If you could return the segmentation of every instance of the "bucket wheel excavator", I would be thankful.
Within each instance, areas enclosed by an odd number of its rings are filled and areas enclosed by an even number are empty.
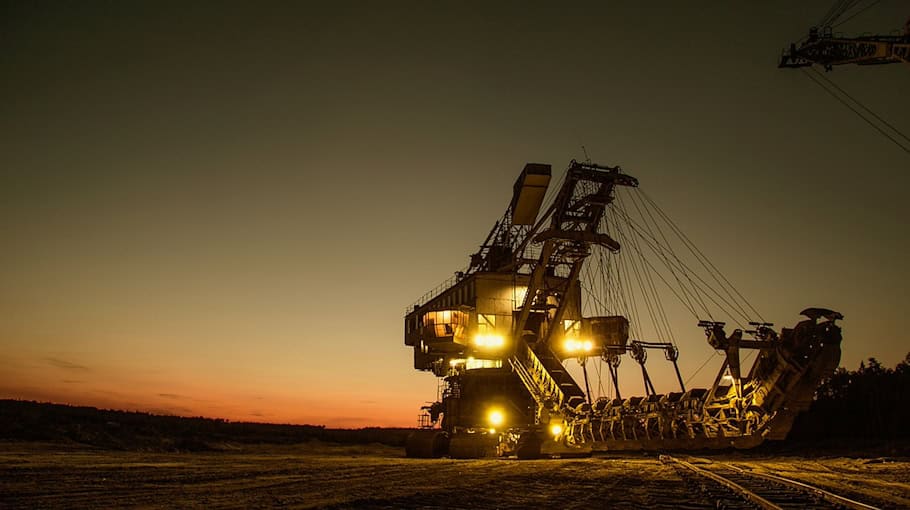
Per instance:
[[[440,380],[436,401],[421,408],[420,428],[407,439],[407,456],[469,458],[492,456],[538,457],[586,455],[596,450],[645,450],[753,447],[768,439],[784,439],[797,413],[808,408],[818,383],[838,366],[840,355],[840,313],[822,308],[807,308],[796,327],[777,331],[760,317],[750,320],[750,307],[723,277],[711,276],[723,289],[712,289],[684,258],[678,256],[668,242],[671,237],[688,240],[638,186],[638,181],[618,168],[571,161],[560,184],[550,190],[551,166],[527,163],[514,184],[512,200],[466,268],[416,302],[405,315],[404,345],[412,348],[414,369],[431,372]],[[693,315],[709,344],[724,360],[711,387],[687,389],[677,366],[679,350],[669,327],[655,328],[657,338],[644,339],[644,316],[668,327],[667,316],[658,303],[657,286],[679,283],[674,293]],[[647,353],[657,351],[673,364],[680,391],[658,393],[646,367]],[[640,365],[646,395],[621,397],[617,369],[626,354]],[[594,399],[588,375],[589,360],[607,367],[613,390]],[[710,309],[711,302],[730,312],[743,327],[730,331]],[[569,360],[577,360],[583,372],[583,385],[569,372]],[[662,270],[642,255],[648,250],[664,265]],[[697,249],[691,251],[706,269],[713,267]]]

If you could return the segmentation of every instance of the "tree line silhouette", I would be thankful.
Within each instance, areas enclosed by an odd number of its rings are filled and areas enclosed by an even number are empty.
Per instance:
[[[809,411],[799,415],[790,436],[794,440],[817,442],[832,439],[892,440],[910,438],[910,353],[892,369],[885,367],[874,357],[860,363],[858,370],[853,371],[840,367],[820,385],[816,392],[815,399]]]
[[[322,425],[302,425],[232,422],[222,419],[154,415],[150,413],[100,409],[89,407],[15,400],[0,400],[0,440],[51,441],[66,441],[119,450],[182,451],[201,451],[215,449],[222,443],[257,444],[292,444],[316,440],[330,443],[349,444],[379,443],[391,446],[402,446],[410,430],[401,428],[330,429]]]
[[[402,446],[411,429],[379,428],[347,429],[329,429],[319,425],[291,425],[231,422],[221,419],[177,417],[16,400],[0,400],[0,440],[55,441],[64,440],[111,449],[197,451],[211,449],[216,443],[229,442],[252,444],[290,444],[315,440],[346,444],[380,443],[392,446]],[[875,357],[861,363],[857,370],[838,369],[819,386],[810,410],[798,416],[789,437],[797,443],[855,445],[859,441],[910,440],[910,360],[909,353],[895,368],[885,368]]]

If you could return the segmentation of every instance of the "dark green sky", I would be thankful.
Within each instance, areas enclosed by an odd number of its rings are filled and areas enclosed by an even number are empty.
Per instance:
[[[320,422],[337,425],[410,424],[419,404],[435,395],[431,376],[411,370],[411,352],[402,345],[402,313],[409,303],[461,267],[508,204],[512,183],[526,161],[547,162],[559,171],[586,146],[595,162],[623,165],[769,320],[790,325],[805,306],[828,306],[846,314],[843,364],[852,367],[871,355],[892,366],[910,350],[903,319],[910,304],[906,258],[910,158],[796,71],[775,68],[780,50],[825,14],[831,2],[686,3],[487,3],[21,2],[0,3],[0,395],[253,419]],[[894,125],[910,132],[910,66],[840,67],[828,76]],[[842,27],[846,32],[886,32],[901,27],[909,14],[904,2],[885,0]],[[686,319],[678,324],[683,375],[693,372],[708,353],[701,332]]]

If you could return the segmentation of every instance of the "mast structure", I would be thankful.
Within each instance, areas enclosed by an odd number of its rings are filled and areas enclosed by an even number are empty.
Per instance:
[[[838,365],[840,336],[838,312],[814,308],[802,312],[809,318],[793,329],[773,330],[771,323],[748,320],[750,306],[725,278],[710,275],[724,289],[714,289],[673,251],[656,218],[662,218],[687,245],[704,269],[715,268],[658,208],[633,220],[618,194],[637,192],[638,181],[619,168],[572,160],[550,201],[545,205],[552,170],[549,165],[527,164],[517,179],[509,206],[471,258],[469,267],[413,305],[405,316],[405,344],[414,348],[414,369],[431,371],[446,383],[439,399],[425,408],[420,422],[426,427],[408,441],[409,456],[479,457],[493,454],[526,457],[580,454],[596,449],[631,449],[753,447],[767,438],[785,438],[797,411],[807,408],[817,383]],[[650,248],[665,265],[664,284],[673,279],[680,285],[673,293],[684,302],[704,330],[709,345],[723,356],[723,363],[711,388],[687,388],[677,364],[679,350],[668,328],[660,329],[671,341],[630,340],[630,333],[643,334],[633,298],[624,291],[635,278],[652,321],[666,321],[651,272],[659,269],[642,256]],[[657,349],[673,364],[680,392],[659,393],[645,365],[648,350]],[[646,396],[622,399],[619,390],[618,369],[622,355],[628,353],[640,364]],[[589,359],[607,363],[616,398],[592,398],[587,366]],[[584,316],[583,299],[602,301],[580,278],[598,272],[609,277],[602,280],[601,290],[615,294],[612,306],[599,306],[600,315]],[[736,329],[728,335],[706,306],[709,301],[749,322],[751,328]],[[582,366],[584,388],[570,375],[564,363],[575,358]],[[759,353],[750,369],[743,371],[742,349]],[[624,267],[621,242],[632,248]],[[635,210],[652,203],[649,198],[633,203]],[[596,253],[594,265],[584,263]]]

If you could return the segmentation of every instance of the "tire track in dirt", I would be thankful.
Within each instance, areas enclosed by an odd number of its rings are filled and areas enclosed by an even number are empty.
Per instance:
[[[412,488],[407,494],[352,499],[329,508],[399,508],[403,507],[444,508],[519,508],[557,506],[564,508],[658,508],[691,509],[714,508],[706,503],[694,502],[686,504],[688,497],[685,484],[674,472],[654,460],[633,462],[588,459],[579,461],[557,460],[533,461],[501,461],[498,466],[480,461],[463,461],[458,478],[452,478],[445,470],[439,475],[445,478],[444,483],[432,485],[432,479]]]
[[[759,472],[777,474],[830,491],[843,496],[877,506],[884,509],[910,508],[910,485],[902,482],[880,478],[897,478],[910,470],[908,462],[898,463],[899,469],[889,469],[879,470],[869,467],[863,459],[829,460],[827,464],[811,461],[789,460],[747,463],[735,462],[741,467],[754,468]]]
[[[404,484],[413,478],[412,467],[396,465],[397,459],[377,463],[358,460],[340,462],[336,459],[308,459],[289,467],[263,468],[237,471],[234,465],[207,465],[182,469],[131,468],[124,470],[75,469],[76,474],[56,473],[59,482],[52,485],[36,483],[38,479],[48,480],[38,472],[30,474],[33,481],[24,480],[23,472],[15,476],[5,471],[0,474],[0,480],[17,480],[18,483],[3,483],[3,506],[17,507],[48,506],[95,506],[99,501],[118,506],[141,505],[164,501],[204,501],[213,505],[235,506],[241,501],[277,498],[282,501],[303,504],[315,500],[323,500],[327,494],[348,492],[350,487],[369,486],[372,479],[381,478],[384,484]],[[339,498],[330,496],[330,502]]]
[[[524,461],[497,459],[465,460],[437,459],[408,459],[395,456],[396,451],[361,455],[337,454],[307,454],[302,448],[281,453],[248,452],[244,453],[161,454],[91,451],[68,453],[0,454],[0,508],[126,508],[140,506],[154,508],[235,508],[239,507],[334,508],[526,508],[530,507],[691,509],[714,508],[703,496],[672,469],[649,456],[633,454],[604,457]],[[838,493],[845,483],[859,482],[864,469],[854,458],[819,462],[799,458],[756,460],[737,458],[734,462],[755,469],[785,470],[797,480],[802,472],[807,483],[843,479],[832,491]],[[879,495],[894,502],[902,491],[903,476],[899,468],[904,465],[875,465],[882,477],[875,481]],[[896,491],[892,497],[885,489]]]

